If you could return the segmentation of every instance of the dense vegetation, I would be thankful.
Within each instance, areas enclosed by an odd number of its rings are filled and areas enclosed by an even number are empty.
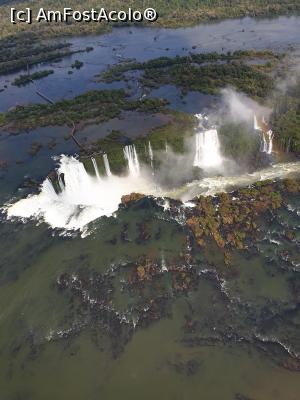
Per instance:
[[[17,78],[14,80],[13,85],[18,86],[23,86],[28,84],[35,80],[42,79],[42,78],[54,73],[54,71],[52,70],[41,70],[43,71],[38,71],[32,74],[21,75]]]
[[[51,43],[47,42],[42,42],[37,34],[33,33],[25,33],[21,35],[17,35],[4,39],[0,40],[0,74],[3,74],[23,69],[47,61],[58,61],[64,57],[85,51],[91,51],[91,47],[81,50],[71,50],[69,43],[63,41]]]
[[[32,7],[34,16],[39,7],[52,10],[60,10],[64,7],[69,7],[75,10],[87,10],[93,8],[105,7],[108,10],[125,10],[129,7],[136,9],[144,10],[148,7],[155,7],[158,13],[159,17],[155,24],[160,26],[173,27],[192,25],[200,22],[226,18],[233,18],[245,16],[265,16],[296,13],[300,11],[300,4],[298,0],[167,0],[157,0],[154,2],[150,0],[133,0],[125,3],[121,0],[103,0],[100,5],[97,0],[69,0],[69,2],[56,0],[43,0],[36,2],[25,1],[17,5],[21,8],[26,7]],[[40,37],[55,37],[65,35],[79,35],[93,33],[102,33],[108,31],[112,25],[104,23],[59,23],[50,25],[46,23],[37,23],[34,21],[32,25],[24,24],[20,24],[14,25],[10,23],[10,5],[0,6],[0,16],[1,20],[0,37],[5,37],[16,34],[16,32],[33,31],[38,33]]]
[[[245,123],[223,123],[218,130],[224,156],[235,161],[240,166],[250,166],[254,170],[262,165],[265,158],[264,153],[260,152],[260,137],[252,131],[254,130]]]
[[[139,159],[146,164],[150,165],[148,146],[149,140],[155,154],[153,162],[155,168],[159,167],[160,159],[160,155],[165,151],[167,143],[168,148],[177,153],[184,153],[186,150],[187,138],[192,137],[194,134],[197,121],[195,117],[185,113],[172,111],[168,111],[173,120],[164,125],[153,129],[145,136],[138,137],[133,140],[129,138],[123,133],[119,131],[114,131],[106,137],[100,139],[89,145],[88,154],[88,159],[84,161],[89,172],[93,174],[94,168],[90,159],[90,154],[93,153],[101,173],[105,174],[102,156],[103,152],[108,154],[112,171],[117,174],[122,173],[127,166],[123,153],[123,146],[134,143]],[[262,166],[266,161],[265,155],[260,150],[260,137],[254,133],[250,126],[244,123],[224,123],[219,126],[219,137],[221,142],[223,155],[228,159],[235,160],[241,169],[254,170]],[[96,155],[100,152],[100,156]]]
[[[63,57],[74,53],[69,49],[70,45],[67,43],[42,44],[36,35],[26,34],[21,37],[19,36],[12,37],[8,39],[1,40],[0,55],[0,74],[2,74],[22,69],[42,62],[59,60]]]
[[[25,106],[19,106],[3,115],[2,113],[2,125],[7,124],[12,130],[17,132],[26,129],[30,129],[41,126],[69,124],[71,120],[73,123],[103,122],[119,116],[122,111],[161,112],[165,109],[166,101],[156,99],[134,100],[129,100],[124,90],[104,90],[102,91],[90,91],[71,100],[63,100],[53,104],[36,104]]]
[[[185,94],[191,90],[198,91],[207,94],[215,94],[219,92],[219,89],[231,85],[249,95],[256,97],[265,97],[273,87],[271,78],[264,74],[257,71],[252,67],[235,63],[230,63],[221,65],[211,65],[200,67],[195,67],[191,65],[185,65],[173,67],[169,69],[152,71],[146,70],[142,80],[144,85],[150,87],[157,87],[166,84],[171,84],[180,87]]]
[[[148,149],[148,143],[150,140],[153,151],[161,151],[165,150],[166,143],[174,152],[183,152],[184,148],[185,138],[193,134],[193,129],[196,124],[196,120],[194,116],[182,112],[168,111],[172,118],[170,122],[160,127],[152,129],[145,137],[139,137],[134,140],[134,144],[138,154],[140,161],[144,162],[149,165],[150,161],[148,153],[145,149]],[[123,152],[124,145],[132,144],[132,140],[127,137],[122,132],[114,131],[108,136],[98,140],[91,145],[88,152],[93,152],[100,172],[105,175],[104,163],[103,162],[102,153],[107,153],[109,157],[110,166],[113,173],[118,174],[124,172],[127,167]],[[94,174],[94,169],[89,155],[85,159],[83,153],[83,160],[86,168],[90,173]]]
[[[277,96],[275,100],[274,109],[271,119],[272,127],[275,133],[276,142],[284,151],[291,151],[299,155],[300,153],[300,77],[297,81],[288,86],[284,94]]]
[[[164,57],[141,63],[135,62],[121,64],[113,67],[100,76],[106,82],[111,82],[117,80],[126,79],[126,73],[130,71],[143,70],[144,72],[140,79],[143,85],[149,87],[159,87],[160,85],[169,84],[175,85],[181,88],[183,92],[194,90],[209,94],[216,94],[220,88],[231,85],[253,97],[263,98],[269,94],[273,86],[273,82],[268,73],[274,68],[278,61],[283,56],[276,55],[268,51],[238,51],[225,53],[191,54],[190,56],[170,58]],[[255,63],[250,65],[246,63],[254,59],[259,59],[266,62],[257,66]]]
[[[126,77],[125,73],[130,71],[153,70],[162,68],[169,68],[175,66],[191,64],[198,65],[221,62],[246,61],[258,59],[267,61],[265,64],[255,66],[258,70],[263,69],[270,68],[276,64],[279,59],[283,57],[283,55],[275,54],[271,51],[267,50],[262,51],[250,50],[238,50],[233,52],[221,53],[214,52],[208,53],[189,54],[188,56],[166,57],[161,57],[144,62],[136,62],[136,61],[125,63],[121,63],[113,66],[103,73],[99,75],[100,79],[108,83],[115,81],[122,80]]]
[[[230,264],[231,252],[234,249],[244,250],[247,246],[246,244],[249,238],[254,238],[260,233],[257,229],[257,219],[259,215],[273,211],[282,207],[284,203],[283,196],[291,196],[299,193],[300,187],[298,180],[287,179],[283,181],[274,183],[270,181],[258,182],[251,187],[239,189],[238,191],[230,194],[222,193],[217,196],[198,196],[196,207],[192,211],[191,217],[187,220],[187,224],[192,231],[199,246],[205,247],[212,238],[218,247],[224,251],[224,260],[226,265]]]

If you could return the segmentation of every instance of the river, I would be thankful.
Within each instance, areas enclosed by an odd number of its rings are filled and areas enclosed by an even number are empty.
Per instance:
[[[108,214],[101,211],[107,204],[98,200],[102,196],[108,201],[112,182],[121,190],[122,178],[108,177],[103,185],[85,173],[77,160],[70,158],[76,151],[74,143],[64,138],[68,127],[46,127],[16,135],[0,132],[0,159],[7,160],[8,168],[0,173],[0,198],[2,206],[6,202],[17,204],[20,199],[30,195],[22,205],[22,212],[11,213],[12,220],[7,220],[4,212],[1,216],[0,235],[0,371],[1,399],[9,400],[62,399],[148,399],[263,400],[297,400],[300,389],[299,373],[288,367],[289,356],[298,361],[300,352],[299,331],[299,243],[300,205],[298,197],[292,197],[278,213],[260,220],[260,239],[254,249],[234,252],[231,267],[225,266],[219,249],[212,244],[203,250],[193,246],[184,226],[186,209],[194,205],[190,203],[179,207],[175,219],[164,200],[148,198],[116,212],[115,203]],[[280,51],[300,47],[300,17],[281,17],[273,19],[256,19],[246,18],[177,29],[119,28],[106,35],[67,39],[74,48],[94,47],[94,52],[77,54],[51,66],[55,73],[37,82],[38,87],[53,99],[70,98],[87,90],[108,87],[127,87],[123,82],[111,85],[95,82],[95,75],[123,59],[134,58],[142,61],[165,55],[172,56],[198,52],[244,49],[269,49]],[[222,177],[218,174],[162,192],[157,188],[149,165],[146,177],[153,186],[147,194],[170,197],[186,201],[197,194],[214,194],[219,191],[244,186],[261,179],[287,176],[289,172],[299,173],[299,163],[276,164],[272,164],[264,170],[248,174]],[[66,154],[63,165],[68,185],[78,192],[65,190],[60,196],[53,192],[47,199],[47,219],[39,210],[33,219],[21,219],[13,216],[32,216],[32,204],[41,208],[41,195],[33,187],[19,187],[26,179],[46,183],[42,195],[48,196],[46,174],[60,163],[52,158]],[[14,105],[43,101],[34,93],[34,86],[19,88],[9,85],[17,74],[1,77],[0,87],[6,82],[8,88],[0,94],[0,110],[6,110]],[[172,108],[198,114],[216,99],[189,92],[183,102],[176,88],[164,87],[158,93],[169,98]],[[139,119],[134,113],[125,115],[126,129],[136,136],[140,124],[149,129],[160,122],[154,118]],[[113,120],[100,127],[87,127],[81,135],[103,136],[122,125],[122,120]],[[140,279],[147,269],[148,258],[160,272],[155,278],[136,283],[132,272],[137,268]],[[187,264],[184,272],[195,286],[186,291],[174,289],[186,275],[174,275],[174,264],[178,269]],[[85,216],[85,222],[91,222],[88,230],[60,229],[80,220],[80,214]],[[42,142],[43,148],[34,158],[27,152],[33,141]],[[71,63],[76,59],[83,61],[84,67],[68,76]],[[146,184],[135,175],[131,179],[129,189]],[[112,200],[118,205],[120,194],[117,190]],[[50,67],[46,64],[32,68],[33,71]],[[49,140],[56,140],[56,147],[48,148]],[[78,175],[66,170],[71,163]],[[85,214],[87,206],[94,212],[97,207],[95,214]],[[294,236],[289,241],[287,235],[291,230]],[[139,88],[132,96],[140,96]],[[60,223],[51,224],[54,219]]]

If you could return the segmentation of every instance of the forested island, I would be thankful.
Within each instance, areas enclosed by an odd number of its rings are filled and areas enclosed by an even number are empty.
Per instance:
[[[271,92],[273,85],[270,74],[275,68],[279,60],[283,58],[284,54],[276,55],[269,51],[236,51],[232,53],[230,51],[226,53],[190,54],[189,56],[171,58],[165,57],[148,61],[143,63],[122,63],[113,67],[101,75],[100,79],[108,83],[118,80],[122,80],[126,79],[126,73],[132,71],[144,71],[139,79],[142,85],[153,88],[168,84],[177,86],[181,89],[183,93],[193,90],[208,94],[215,94],[219,92],[219,89],[230,85],[253,97],[266,98]],[[256,59],[259,64],[254,64]]]
[[[38,80],[43,78],[54,73],[54,71],[52,70],[42,70],[44,71],[39,71],[34,73],[25,75],[21,75],[17,78],[14,80],[13,85],[18,86],[23,86],[33,82],[34,80]]]
[[[37,34],[32,32],[25,32],[19,35],[14,35],[1,40],[0,59],[0,73],[5,74],[12,72],[30,68],[30,67],[41,63],[50,62],[57,62],[66,57],[76,53],[80,53],[85,51],[89,52],[93,50],[90,46],[85,49],[74,50],[70,49],[70,43],[63,41],[57,41],[50,44],[46,42],[42,42]]]

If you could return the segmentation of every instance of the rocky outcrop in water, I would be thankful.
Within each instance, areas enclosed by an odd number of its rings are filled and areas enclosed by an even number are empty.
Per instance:
[[[263,214],[267,213],[270,217],[273,212],[284,204],[284,195],[287,193],[298,193],[300,190],[299,182],[291,179],[287,179],[277,183],[267,182],[259,182],[249,188],[241,189],[232,193],[222,193],[216,197],[209,196],[205,197],[201,196],[196,200],[196,207],[193,208],[186,222],[187,226],[191,229],[199,246],[203,248],[209,240],[213,240],[224,253],[225,264],[229,264],[230,256],[228,251],[234,249],[244,250],[259,234],[258,223],[258,217]]]
[[[137,201],[145,197],[145,195],[138,193],[130,193],[132,194],[122,196],[121,201],[121,202],[123,205],[127,205],[128,203]]]

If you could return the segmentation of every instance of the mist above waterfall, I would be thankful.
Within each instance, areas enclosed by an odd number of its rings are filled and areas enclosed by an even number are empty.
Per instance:
[[[288,58],[285,59],[286,63],[286,69],[287,73],[277,79],[276,86],[273,95],[273,97],[280,95],[286,94],[290,88],[295,87],[299,81],[300,75],[300,55],[297,50],[290,53]]]
[[[183,146],[183,151],[179,153],[173,151],[171,147],[166,143],[165,149],[155,152],[155,158],[149,141],[149,157],[152,170],[154,163],[154,158],[159,162],[159,169],[154,169],[155,181],[159,186],[169,190],[187,183],[193,180],[212,175],[226,173],[226,168],[223,163],[224,159],[222,156],[221,145],[218,137],[218,133],[217,129],[210,127],[209,122],[207,117],[199,114],[196,115],[198,123],[193,134],[185,139]]]
[[[28,218],[32,217],[41,218],[53,228],[79,229],[95,219],[104,216],[110,216],[116,211],[123,195],[136,191],[145,194],[151,194],[155,193],[155,186],[148,175],[146,171],[137,175],[136,170],[132,170],[127,176],[121,177],[112,175],[108,177],[91,176],[86,171],[83,164],[74,157],[61,156],[57,172],[60,177],[62,173],[64,177],[64,184],[62,189],[58,194],[55,190],[50,179],[46,178],[42,184],[38,195],[32,195],[15,203],[8,208],[7,213],[8,217],[18,216],[22,218]]]
[[[125,146],[123,150],[128,169],[126,174],[122,176],[113,175],[110,168],[108,155],[104,153],[103,158],[105,169],[105,176],[100,175],[96,159],[92,157],[91,159],[94,170],[94,175],[88,174],[82,162],[73,157],[61,156],[57,172],[59,190],[55,189],[50,179],[46,178],[42,184],[38,195],[33,195],[8,206],[6,215],[10,218],[15,217],[28,218],[33,217],[43,220],[53,227],[68,229],[80,229],[98,217],[111,215],[118,209],[122,196],[134,192],[138,192],[146,195],[163,196],[166,192],[177,188],[199,177],[205,172],[217,169],[222,170],[222,160],[217,130],[208,130],[202,125],[203,117],[198,115],[199,125],[194,134],[185,143],[185,151],[181,153],[174,153],[166,143],[166,148],[160,151],[154,152],[150,140],[146,149],[149,154],[150,165],[141,165],[138,154],[134,145]],[[158,160],[159,168],[155,167],[154,160]]]
[[[168,197],[186,201],[200,194],[209,195],[239,186],[247,185],[259,180],[280,177],[284,177],[293,172],[300,173],[300,163],[279,164],[257,172],[253,174],[247,174],[231,176],[212,176],[197,180],[169,189],[158,186],[154,176],[148,170],[141,167],[139,176],[129,173],[125,176],[117,176],[101,177],[89,175],[80,161],[73,157],[61,156],[57,175],[64,174],[64,182],[60,191],[56,192],[50,179],[46,178],[40,188],[40,193],[29,196],[5,207],[8,218],[20,218],[24,219],[33,218],[46,222],[53,228],[61,228],[65,230],[83,230],[89,222],[93,221],[103,216],[111,216],[117,211],[123,195],[136,192],[157,197]]]
[[[214,113],[218,120],[222,120],[224,122],[231,122],[236,123],[245,122],[252,123],[254,115],[263,116],[266,118],[268,118],[272,110],[259,104],[250,98],[246,95],[235,90],[230,88],[222,89],[221,96],[221,100],[220,105],[216,113]]]
[[[210,122],[218,127],[219,139],[221,143],[221,149],[222,155],[226,162],[223,161],[223,175],[230,175],[234,171],[237,173],[252,172],[258,168],[265,167],[271,162],[271,155],[273,151],[273,141],[274,135],[267,123],[273,110],[258,103],[246,95],[231,88],[227,88],[222,90],[217,108],[211,109],[208,115]],[[260,124],[256,123],[259,119]]]
[[[247,108],[248,99],[235,92],[228,90],[223,92],[222,103],[219,112],[209,116],[197,115],[198,125],[190,136],[186,138],[183,145],[182,152],[174,152],[169,144],[165,142],[165,148],[158,150],[154,150],[150,140],[144,148],[148,156],[148,165],[142,164],[139,159],[139,155],[134,145],[128,145],[123,148],[123,157],[127,164],[127,172],[121,176],[114,175],[111,170],[109,160],[109,154],[103,154],[104,172],[100,175],[96,158],[90,158],[94,169],[94,175],[90,175],[86,170],[82,162],[73,157],[61,156],[57,170],[58,184],[58,191],[48,177],[45,179],[40,188],[40,193],[28,197],[6,206],[7,218],[34,218],[44,221],[54,228],[73,229],[82,229],[90,222],[102,216],[111,216],[118,209],[122,196],[134,192],[160,197],[169,196],[185,201],[200,193],[211,193],[212,188],[220,186],[226,187],[227,183],[238,180],[238,174],[242,172],[234,160],[224,156],[224,149],[216,123],[221,114],[227,122],[232,118],[236,121],[249,121],[252,117],[252,135],[256,136],[253,126],[253,117],[258,107],[254,101],[251,109]],[[226,117],[223,116],[227,109]],[[243,148],[241,152],[244,157]]]

